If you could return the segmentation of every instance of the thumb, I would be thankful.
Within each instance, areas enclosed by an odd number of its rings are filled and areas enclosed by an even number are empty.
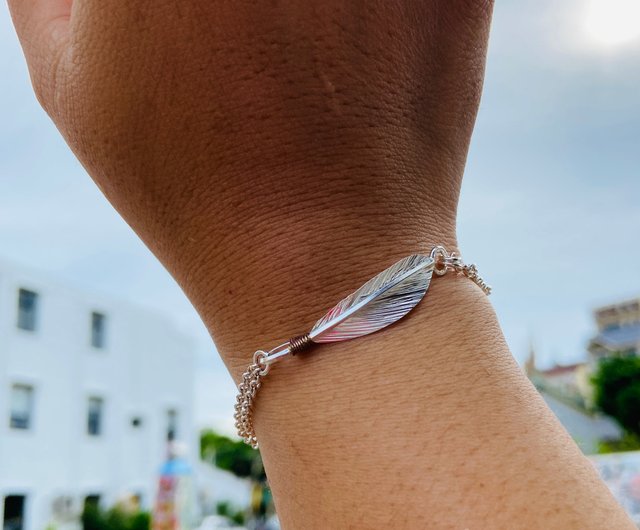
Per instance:
[[[56,88],[56,73],[68,36],[72,0],[8,0],[9,10],[27,61],[31,79],[36,95],[42,106],[49,112],[53,101]]]

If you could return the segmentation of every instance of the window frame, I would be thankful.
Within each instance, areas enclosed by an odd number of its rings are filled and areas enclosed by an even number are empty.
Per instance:
[[[99,395],[92,394],[87,397],[86,405],[87,405],[85,421],[85,431],[88,436],[92,438],[101,438],[104,434],[105,398]],[[97,423],[91,419],[96,416],[92,416],[92,403],[99,403],[98,412],[98,418]]]
[[[26,493],[14,493],[10,492],[1,496],[2,500],[2,505],[1,510],[3,514],[2,521],[3,528],[10,527],[17,527],[14,525],[9,524],[17,520],[18,523],[17,528],[20,530],[24,530],[26,527],[26,522],[29,498]],[[12,519],[11,520],[7,519],[7,505],[10,498],[21,499],[20,506],[20,516]]]
[[[39,316],[40,294],[35,290],[23,287],[18,288],[17,302],[16,327],[23,331],[32,333],[38,331]],[[29,309],[25,308],[23,302],[26,300],[30,300],[31,306]]]
[[[28,383],[17,382],[11,384],[10,388],[9,403],[9,428],[13,431],[21,431],[23,432],[32,430],[34,422],[35,396],[35,389],[33,385]],[[15,394],[19,389],[26,390],[28,405],[28,409],[26,414],[26,418],[19,418],[16,413],[15,400],[16,402]]]
[[[107,347],[107,323],[108,319],[106,313],[95,310],[94,309],[90,314],[90,344],[93,349],[100,350],[105,350]],[[96,329],[96,322],[100,322],[99,326],[99,330]]]
[[[174,406],[169,406],[165,411],[165,427],[164,432],[165,438],[168,442],[172,442],[177,440],[178,438],[180,415],[178,408]]]

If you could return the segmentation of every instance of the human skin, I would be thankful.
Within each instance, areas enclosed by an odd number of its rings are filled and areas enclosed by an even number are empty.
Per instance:
[[[456,250],[456,207],[467,151],[480,96],[491,13],[490,2],[463,0],[386,2],[306,1],[273,2],[185,1],[124,2],[120,0],[10,0],[10,6],[39,100],[103,193],[178,281],[203,319],[236,383],[258,347],[268,349],[307,329],[335,303],[396,260],[441,244]],[[425,300],[398,324],[363,339],[328,346],[276,364],[261,390],[255,411],[257,435],[283,529],[512,529],[519,528],[572,529],[635,528],[511,357],[488,299],[472,282],[460,277],[435,278]]]

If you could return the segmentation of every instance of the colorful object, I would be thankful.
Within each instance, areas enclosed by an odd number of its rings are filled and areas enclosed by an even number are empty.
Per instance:
[[[155,506],[153,511],[152,530],[189,530],[194,528],[193,472],[186,459],[178,454],[174,447],[170,452],[170,456],[161,469]]]

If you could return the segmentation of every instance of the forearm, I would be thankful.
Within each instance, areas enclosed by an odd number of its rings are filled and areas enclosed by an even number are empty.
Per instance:
[[[270,373],[259,397],[256,418],[262,453],[284,528],[382,528],[386,524],[399,528],[632,528],[592,468],[538,396],[509,354],[490,306],[478,289],[463,278],[435,279],[426,298],[408,318],[378,335],[334,346],[282,363]]]
[[[274,365],[256,401],[255,422],[269,481],[284,529],[382,528],[386,523],[403,528],[624,528],[630,524],[590,465],[536,393],[510,355],[487,297],[468,279],[449,276],[434,279],[425,299],[406,317],[393,326],[370,336],[309,351]],[[196,214],[191,228],[196,240],[181,239],[173,272],[201,314],[236,382],[257,349],[268,349],[305,330],[332,305],[396,260],[440,243],[455,249],[454,209],[441,190],[426,192],[428,180],[390,168],[384,176],[362,167],[374,163],[351,158],[344,174],[326,172],[318,179],[289,175],[285,184],[272,177],[278,192],[246,187],[225,192],[238,194],[221,202],[213,221]],[[234,213],[230,205],[245,209],[248,202],[252,209]]]

